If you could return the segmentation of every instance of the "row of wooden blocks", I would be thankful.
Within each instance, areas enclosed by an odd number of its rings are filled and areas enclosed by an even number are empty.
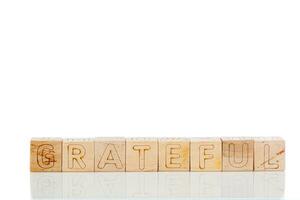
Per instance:
[[[31,139],[31,155],[30,164],[32,172],[118,172],[116,171],[139,172],[176,171],[278,171],[283,171],[285,167],[285,143],[283,139],[278,137],[248,138],[243,138],[238,138],[134,138],[106,138],[84,139],[35,138]]]

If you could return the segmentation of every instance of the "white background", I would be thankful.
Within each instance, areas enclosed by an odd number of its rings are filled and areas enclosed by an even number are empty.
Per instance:
[[[29,141],[32,136],[90,137],[97,136],[266,136],[278,135],[285,137],[287,144],[286,197],[299,197],[299,170],[300,96],[299,92],[300,80],[300,1],[259,0],[243,1],[239,0],[217,1],[138,0],[114,1],[66,1],[62,0],[40,1],[27,1],[1,0],[0,5],[0,125],[1,143],[0,148],[2,157],[0,168],[2,188],[1,199],[30,198],[29,179]]]

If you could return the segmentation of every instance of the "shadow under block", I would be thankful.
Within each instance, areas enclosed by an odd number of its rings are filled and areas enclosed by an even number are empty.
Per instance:
[[[164,139],[159,139],[159,171],[189,171],[189,156],[190,141],[189,139],[181,138],[162,138]]]
[[[127,139],[126,140],[126,171],[131,172],[157,172],[158,170],[158,143],[157,139],[151,138],[129,138]]]
[[[254,143],[253,139],[247,138],[222,138],[223,152],[223,171],[253,171],[254,159]]]
[[[45,138],[34,138],[31,140],[30,161],[30,168],[32,172],[61,172],[62,170],[62,139],[57,139],[53,138],[49,139]]]
[[[96,139],[95,140],[95,171],[98,172],[104,171],[109,172],[114,172],[121,171],[119,172],[125,171],[125,138],[98,138]]]
[[[191,140],[190,147],[191,171],[201,171],[205,172],[212,171],[222,171],[222,142],[220,138],[192,138]]]
[[[62,171],[65,172],[94,172],[94,156],[95,158],[94,149],[94,140],[90,139],[65,139],[67,140],[63,140],[63,164]]]
[[[277,138],[255,138],[254,143],[254,153],[255,157],[254,162],[254,170],[257,171],[283,171],[285,167],[285,143],[283,139],[279,138],[275,137]]]

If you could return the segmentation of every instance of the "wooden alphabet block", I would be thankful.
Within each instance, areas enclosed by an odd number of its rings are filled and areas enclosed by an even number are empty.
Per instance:
[[[254,143],[255,151],[254,149],[255,154],[254,169],[256,171],[283,171],[285,167],[285,143],[283,139],[278,137],[271,137],[269,138],[255,138]]]
[[[125,171],[125,138],[97,138],[95,141],[95,171],[98,172],[104,171],[108,172]]]
[[[189,165],[189,156],[190,141],[189,139],[181,138],[166,138],[162,139],[159,139],[159,171],[189,171],[190,166]]]
[[[222,169],[222,142],[220,138],[193,138],[192,137],[190,146],[191,162],[191,171],[221,171]]]
[[[62,139],[56,138],[33,138],[31,142],[30,167],[32,172],[61,172],[62,170]]]
[[[126,141],[126,171],[131,172],[154,172],[158,171],[158,143],[157,139],[151,138],[128,138]]]
[[[253,171],[254,159],[254,143],[253,139],[249,138],[222,138],[223,148],[223,171]]]
[[[62,171],[67,172],[93,172],[94,170],[94,156],[95,158],[94,149],[94,140],[88,139],[65,139],[67,140],[63,140],[63,164]]]

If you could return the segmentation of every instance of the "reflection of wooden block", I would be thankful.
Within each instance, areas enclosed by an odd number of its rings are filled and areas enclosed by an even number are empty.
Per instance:
[[[253,139],[249,138],[222,138],[223,148],[223,171],[253,171],[254,157],[254,143]]]
[[[47,200],[54,200],[63,199],[63,173],[58,172],[52,173],[47,173],[43,172],[45,173],[30,173],[30,182],[31,194],[32,200]]]
[[[159,171],[189,171],[189,151],[190,141],[189,139],[181,138],[165,138],[159,140]]]
[[[106,172],[104,173],[96,173],[92,176],[94,176],[94,183],[92,187],[95,190],[89,196],[86,200],[97,200],[95,199],[102,200],[119,200],[126,199],[126,192],[128,185],[126,185],[126,173]],[[75,199],[79,200],[80,199],[76,198]]]
[[[221,178],[221,183],[222,195],[220,199],[227,200],[240,200],[245,199],[243,200],[249,199],[247,200],[253,199],[254,189],[253,174],[255,173],[245,172],[238,173],[236,172],[228,172],[226,173],[222,173]]]
[[[61,172],[62,168],[61,164],[62,162],[62,139],[52,138],[33,138],[31,141],[31,152],[30,156],[31,162],[31,171],[34,172]]]
[[[191,199],[189,200],[197,200],[195,199],[201,200],[199,199],[215,200],[219,199],[220,200],[222,199],[222,189],[221,185],[222,181],[222,176],[223,176],[222,172],[216,172],[212,173],[208,172],[204,172],[200,173],[196,172],[192,172],[190,178],[190,195]],[[233,200],[235,199],[230,199]]]
[[[63,182],[63,195],[61,199],[68,200],[89,200],[93,199],[95,200],[99,198],[95,198],[95,190],[99,188],[95,188],[95,184],[94,180],[95,176],[95,173],[84,173],[72,172],[70,173],[63,173],[63,178],[62,176]]]
[[[285,143],[283,139],[278,137],[274,138],[270,137],[271,138],[255,138],[254,142],[255,152],[254,170],[257,171],[283,171],[285,167]]]
[[[191,155],[191,171],[221,171],[222,169],[222,143],[220,138],[192,138],[191,141],[190,153]]]
[[[124,199],[131,200],[159,200],[158,193],[159,184],[158,179],[160,174],[156,173],[126,173],[126,189],[127,193]]]
[[[123,138],[97,138],[95,141],[95,171],[125,171],[125,139]]]
[[[157,139],[151,138],[129,138],[127,139],[126,140],[126,171],[133,172],[137,172],[150,171],[154,172],[158,170],[158,144]]]
[[[158,189],[158,196],[160,196],[156,199],[172,200],[171,199],[177,200],[182,199],[180,200],[187,199],[191,199],[190,196],[190,183],[191,185],[190,177],[190,173],[188,172],[184,172],[180,173],[176,172],[170,172],[166,173],[160,173],[158,179],[159,186]],[[197,198],[192,198],[195,199],[200,199],[199,197]]]
[[[90,139],[65,139],[67,140],[63,140],[63,165],[62,170],[65,172],[93,172],[94,170],[94,141]]]

